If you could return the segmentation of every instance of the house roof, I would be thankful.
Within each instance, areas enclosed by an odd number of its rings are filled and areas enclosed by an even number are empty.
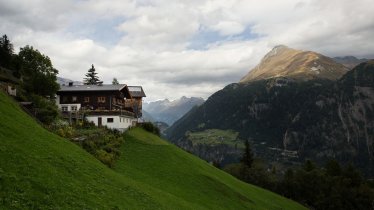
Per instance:
[[[141,86],[127,86],[130,93],[131,97],[146,97],[146,96]]]
[[[64,86],[60,86],[60,90],[57,92],[77,92],[94,91],[120,91],[127,86],[124,84],[115,85],[109,84],[107,85],[105,84],[101,85],[80,85]]]

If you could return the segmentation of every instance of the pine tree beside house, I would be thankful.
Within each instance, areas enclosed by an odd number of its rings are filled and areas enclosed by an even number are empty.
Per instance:
[[[92,67],[88,70],[88,72],[85,76],[87,77],[85,78],[84,79],[84,84],[87,85],[97,85],[102,83],[102,81],[100,81],[98,76],[97,75],[94,65],[92,63]]]

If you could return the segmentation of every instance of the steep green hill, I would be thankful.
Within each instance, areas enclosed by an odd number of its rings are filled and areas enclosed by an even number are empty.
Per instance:
[[[108,168],[76,145],[45,130],[21,110],[16,104],[0,91],[0,209],[305,209],[299,204],[267,191],[241,182],[201,160],[140,129],[134,129],[127,133],[122,149],[123,153],[114,170]]]

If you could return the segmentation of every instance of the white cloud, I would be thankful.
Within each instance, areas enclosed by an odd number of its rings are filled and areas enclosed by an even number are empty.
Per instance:
[[[61,76],[80,81],[93,62],[102,80],[109,82],[115,77],[127,84],[144,86],[149,100],[153,100],[165,98],[174,99],[183,95],[206,97],[230,83],[236,82],[261,59],[263,55],[275,45],[282,44],[301,49],[318,51],[330,56],[352,55],[374,57],[374,15],[371,0],[359,0],[355,1],[341,0],[324,1],[320,0],[286,0],[282,1],[260,0],[178,0],[174,1],[160,0],[118,0],[56,1],[36,0],[28,1],[22,0],[8,1],[0,0],[0,31],[9,35],[16,48],[29,44],[51,57],[54,64],[60,71]],[[206,34],[202,41],[202,48],[193,50],[188,48],[201,34]],[[101,37],[114,37],[111,46]],[[109,31],[106,25],[108,22],[113,24]],[[109,36],[115,32],[119,33],[115,36]]]
[[[245,30],[245,26],[237,22],[231,21],[222,21],[218,23],[217,24],[212,26],[212,29],[217,30],[220,34],[225,36],[228,35],[233,35],[240,34]]]

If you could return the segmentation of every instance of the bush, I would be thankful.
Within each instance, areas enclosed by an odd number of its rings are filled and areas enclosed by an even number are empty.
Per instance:
[[[103,163],[109,167],[113,167],[115,162],[119,157],[121,155],[120,148],[122,144],[123,140],[123,136],[118,131],[105,128],[97,128],[89,130],[87,129],[79,130],[79,132],[82,132],[85,139],[80,145],[88,152],[94,156]],[[87,131],[91,131],[88,134]]]
[[[88,120],[84,118],[83,120],[79,121],[78,121],[73,124],[75,128],[82,129],[93,129],[97,127],[93,122],[87,121]]]
[[[147,122],[139,124],[141,128],[142,128],[147,131],[152,133],[158,136],[160,136],[160,129],[152,123],[150,122]]]
[[[68,138],[80,146],[85,150],[92,155],[97,159],[109,167],[113,167],[115,162],[121,154],[120,150],[123,140],[122,132],[121,134],[118,130],[112,130],[105,127],[99,128],[95,126],[91,123],[87,121],[79,121],[75,123],[71,127],[66,121],[62,120],[56,120],[48,126],[51,131],[64,138]]]
[[[64,138],[71,138],[74,136],[75,132],[74,128],[67,123],[66,121],[60,120],[56,120],[48,126],[49,130]]]
[[[55,103],[43,97],[37,95],[34,95],[30,96],[30,99],[33,103],[33,113],[36,118],[43,123],[47,125],[49,125],[56,120],[57,117],[59,112],[57,107]]]

